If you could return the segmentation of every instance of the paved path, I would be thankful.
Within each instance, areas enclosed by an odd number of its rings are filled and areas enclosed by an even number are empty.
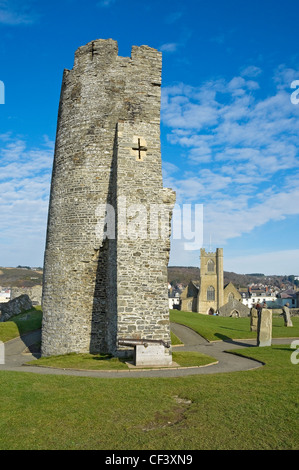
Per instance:
[[[184,345],[173,349],[179,351],[197,351],[214,357],[219,363],[203,367],[193,368],[182,368],[151,370],[107,371],[97,371],[67,370],[23,365],[27,362],[35,359],[37,355],[23,353],[27,348],[40,340],[40,331],[33,332],[5,343],[5,364],[0,366],[0,370],[23,372],[28,372],[40,374],[57,375],[65,375],[87,377],[112,378],[162,377],[176,377],[192,375],[222,373],[251,370],[252,369],[262,367],[262,363],[254,360],[230,354],[225,351],[256,346],[256,340],[245,340],[208,342],[195,332],[187,327],[173,323],[171,326],[173,332],[183,341]],[[272,339],[272,344],[290,344],[293,339],[288,338]]]

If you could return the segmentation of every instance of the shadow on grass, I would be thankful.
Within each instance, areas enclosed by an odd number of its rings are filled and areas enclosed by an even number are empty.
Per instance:
[[[133,360],[133,356],[132,356],[125,358],[116,358],[115,356],[108,354],[99,354],[93,356],[92,359],[98,361],[107,361],[114,360],[122,363],[125,364],[125,363]]]
[[[276,350],[283,351],[287,352],[288,354],[293,352],[297,350],[289,348],[287,348],[279,347],[272,345],[272,349]]]
[[[224,329],[232,330],[237,331],[244,332],[244,330],[230,327],[220,326],[219,327],[219,328]]]
[[[215,337],[216,337],[223,341],[228,343],[242,346],[246,345],[246,347],[255,347],[256,345],[254,344],[246,343],[239,341],[234,340],[231,338],[225,335],[219,333],[215,333]]]
[[[31,333],[31,334],[26,335],[26,334],[21,337],[22,343],[23,343],[25,348],[23,352],[23,353],[27,354],[31,354],[35,359],[39,359],[41,356],[41,330],[36,330],[32,332]]]
[[[231,342],[233,341],[232,338],[229,337],[220,333],[216,333],[214,334],[215,336],[216,337],[225,342]]]
[[[101,361],[107,361],[113,358],[113,356],[107,354],[105,355],[93,355],[92,359],[94,360]]]
[[[19,314],[14,316],[7,320],[8,321],[3,324],[11,322],[15,324],[18,329],[19,336],[29,333],[33,331],[41,329],[42,323],[42,313],[41,308],[32,307],[30,310],[23,311]]]

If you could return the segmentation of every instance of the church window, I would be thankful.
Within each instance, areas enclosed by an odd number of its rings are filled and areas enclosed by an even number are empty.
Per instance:
[[[207,264],[208,272],[214,272],[214,262],[210,259]]]
[[[233,301],[234,299],[234,294],[233,293],[229,293],[228,296],[228,301]]]
[[[215,290],[213,286],[209,286],[211,287],[208,287],[207,292],[207,300],[212,301],[216,300],[215,299]]]

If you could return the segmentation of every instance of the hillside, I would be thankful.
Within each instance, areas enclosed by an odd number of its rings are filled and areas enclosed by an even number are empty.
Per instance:
[[[182,284],[185,286],[192,280],[198,280],[200,276],[200,269],[196,267],[168,267],[168,281],[172,284]],[[224,272],[224,284],[231,282],[237,287],[246,287],[249,283],[254,282],[260,282],[260,278],[256,276],[245,275],[241,275],[231,272]]]
[[[198,280],[200,275],[200,269],[196,267],[177,267],[173,266],[175,267],[168,267],[168,282],[174,285],[178,284],[182,284],[185,286],[192,280]]]
[[[2,288],[7,287],[32,287],[36,285],[42,285],[42,278],[43,274],[41,270],[36,270],[24,268],[10,268],[0,267],[0,285]]]
[[[35,269],[23,267],[12,268],[0,267],[0,286],[4,288],[7,287],[31,287],[42,284],[43,273],[41,269]],[[290,282],[294,276],[280,276],[276,275],[270,276],[265,276],[262,274],[257,273],[249,274],[239,274],[232,272],[228,272],[224,271],[224,284],[231,282],[238,288],[241,287],[246,287],[252,283],[257,284],[261,283],[267,285],[276,286],[279,288],[287,288],[292,286],[294,282]],[[185,286],[192,280],[199,280],[200,274],[200,269],[197,267],[192,267],[170,266],[168,269],[168,282],[174,285],[181,284]]]
[[[224,271],[224,285],[231,282],[238,288],[242,287],[246,287],[251,283],[257,284],[261,283],[262,284],[275,286],[279,287],[293,285],[288,280],[288,276],[277,276],[279,275],[266,276],[260,273],[244,274],[239,274],[232,272],[228,272]],[[174,285],[178,284],[182,284],[185,286],[192,280],[198,280],[200,275],[200,269],[196,267],[185,267],[170,266],[168,269],[168,282]]]

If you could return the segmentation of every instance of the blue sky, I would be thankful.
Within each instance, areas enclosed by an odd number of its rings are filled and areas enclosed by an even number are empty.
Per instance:
[[[292,103],[292,82],[299,79],[299,55],[297,38],[299,7],[297,2],[286,0],[186,1],[88,0],[53,0],[49,2],[29,0],[0,0],[0,80],[5,84],[5,104],[0,104],[0,155],[1,161],[0,184],[0,266],[42,265],[46,230],[49,191],[60,89],[63,69],[73,67],[74,50],[92,40],[112,38],[118,41],[120,56],[130,56],[132,45],[149,45],[163,52],[161,133],[164,186],[173,188],[177,193],[177,204],[203,204],[204,218],[204,248],[224,247],[224,270],[241,273],[260,272],[267,274],[299,274],[299,186],[298,181],[299,105]],[[169,265],[199,266],[199,251],[184,250],[184,240],[173,240]]]

